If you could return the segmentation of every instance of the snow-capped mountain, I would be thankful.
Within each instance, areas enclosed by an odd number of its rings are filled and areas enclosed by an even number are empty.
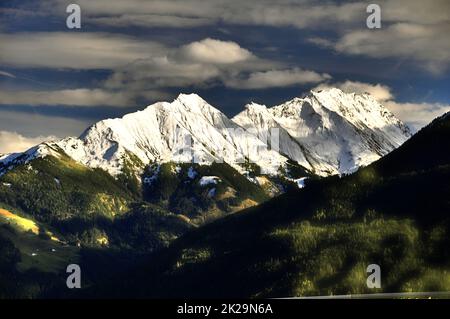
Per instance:
[[[280,132],[280,152],[319,175],[341,174],[351,172],[361,166],[365,166],[385,155],[405,142],[411,135],[409,129],[388,110],[368,94],[345,93],[341,90],[333,88],[319,91],[312,91],[303,98],[297,98],[272,108],[254,104],[247,105],[245,110],[233,118],[236,123],[247,128],[255,128],[259,135],[263,135],[271,128],[278,128]]]
[[[369,95],[347,94],[337,89],[331,89],[311,93],[303,98],[299,98],[271,108],[256,104],[247,105],[244,111],[231,120],[196,94],[181,94],[172,103],[160,102],[149,106],[144,110],[129,114],[121,118],[103,120],[90,127],[78,138],[71,137],[58,141],[41,144],[21,154],[3,155],[0,159],[0,175],[10,164],[24,163],[37,157],[56,156],[62,151],[78,162],[93,168],[101,167],[113,175],[121,173],[126,163],[133,163],[134,167],[141,168],[150,163],[181,162],[193,162],[204,164],[224,161],[242,173],[246,162],[252,162],[259,166],[263,174],[277,175],[290,159],[312,172],[322,176],[350,172],[363,165],[367,165],[401,145],[410,135],[409,130],[385,108]]]
[[[126,115],[122,118],[110,119],[98,122],[85,131],[79,138],[67,138],[51,143],[46,143],[27,151],[28,157],[35,157],[34,153],[38,151],[42,155],[48,153],[42,149],[48,148],[52,149],[59,148],[75,160],[90,167],[101,167],[113,175],[120,173],[126,160],[131,161],[138,166],[142,167],[150,163],[181,162],[194,162],[200,164],[209,164],[213,162],[225,162],[242,172],[244,164],[248,161],[259,164],[263,173],[272,174],[277,174],[278,168],[285,165],[287,158],[268,148],[266,144],[254,135],[247,132],[197,95],[193,94],[188,95],[182,94],[171,103],[162,102],[151,105],[142,111]],[[15,160],[18,155],[3,158],[3,162]]]

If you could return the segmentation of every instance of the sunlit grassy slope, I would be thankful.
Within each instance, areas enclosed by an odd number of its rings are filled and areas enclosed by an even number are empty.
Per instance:
[[[5,209],[0,208],[0,220],[1,222],[13,224],[15,226],[24,231],[29,231],[37,235],[39,234],[39,228],[37,224],[33,221],[29,219],[24,218],[14,214],[9,211]]]

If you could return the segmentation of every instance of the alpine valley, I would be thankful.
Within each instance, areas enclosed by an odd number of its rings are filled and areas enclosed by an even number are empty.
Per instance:
[[[413,137],[408,128],[387,109],[368,94],[347,93],[335,88],[316,91],[274,107],[251,103],[231,119],[197,95],[180,95],[172,102],[160,102],[120,118],[103,120],[91,126],[78,138],[70,137],[37,145],[26,152],[0,155],[0,297],[44,298],[64,294],[67,264],[78,263],[84,271],[82,296],[99,297],[112,295],[148,297],[173,296],[173,291],[182,296],[234,296],[233,291],[244,297],[348,293],[365,291],[352,278],[365,270],[363,263],[374,259],[391,267],[392,275],[386,289],[404,291],[418,288],[450,288],[449,281],[435,282],[438,275],[448,270],[448,255],[441,251],[448,241],[448,183],[444,182],[448,164],[448,116],[438,119]],[[132,279],[119,281],[123,289],[107,288],[111,276]],[[426,205],[420,196],[434,191]],[[164,290],[164,281],[176,290]],[[439,180],[435,186],[431,181],[432,175]],[[333,276],[337,270],[342,271],[343,276]],[[443,145],[439,151],[436,135]]]

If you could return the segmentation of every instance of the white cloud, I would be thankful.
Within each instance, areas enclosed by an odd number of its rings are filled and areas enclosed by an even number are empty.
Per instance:
[[[29,91],[25,90],[19,91],[0,91],[0,104],[7,105],[29,105],[33,106],[44,105],[65,105],[88,106],[109,106],[122,107],[127,106],[131,103],[130,96],[122,93],[114,93],[99,89],[69,89],[67,90],[43,91]]]
[[[229,64],[244,61],[254,57],[248,50],[247,50],[239,46],[237,43],[229,41],[223,41],[207,38],[206,39],[188,44],[181,47],[177,53],[181,57],[195,62],[217,64]]]
[[[325,1],[303,0],[212,0],[208,1],[200,0],[108,0],[106,5],[104,0],[76,0],[83,10],[83,16],[86,22],[110,26],[115,24],[121,27],[138,25],[146,27],[171,27],[176,26],[180,27],[205,25],[219,22],[231,24],[283,26],[290,26],[301,28],[345,29],[351,26],[361,28],[361,24],[365,24],[367,1],[341,1],[335,0]],[[436,24],[448,22],[450,5],[448,0],[377,0],[382,9],[382,20],[388,22],[408,22],[422,24]],[[41,9],[36,11],[36,15],[46,11],[56,15],[64,15],[67,0],[41,0]]]
[[[337,28],[334,36],[326,37],[328,38],[313,36],[308,41],[324,48],[331,48],[340,53],[351,55],[360,55],[378,59],[393,58],[413,63],[417,66],[437,75],[443,74],[450,68],[450,39],[448,35],[450,31],[450,1],[446,0],[380,0],[376,3],[381,6],[382,22],[382,28],[378,30],[370,30],[365,28],[365,21],[360,21],[359,23],[349,24],[342,28]]]
[[[140,91],[165,87],[210,86],[220,85],[235,77],[239,76],[242,72],[252,72],[261,71],[280,66],[280,63],[260,59],[235,42],[225,41],[207,38],[202,40],[193,42],[173,49],[165,55],[138,60],[114,72],[104,83],[105,87],[111,89],[119,89],[127,91]]]
[[[87,119],[78,119],[60,116],[53,116],[27,112],[4,110],[0,108],[0,130],[12,132],[16,132],[22,135],[34,137],[39,136],[51,136],[64,137],[68,135],[73,136],[79,136],[89,125],[93,124],[93,120]]]
[[[450,65],[450,38],[448,34],[450,30],[450,0],[380,0],[376,3],[382,8],[382,29],[375,31],[365,29],[367,1],[347,1],[277,0],[216,0],[212,1],[194,0],[148,0],[109,0],[107,4],[102,0],[77,0],[82,9],[84,21],[89,24],[123,27],[136,26],[151,28],[158,27],[178,27],[182,28],[221,24],[249,25],[290,26],[302,29],[315,30],[327,30],[333,32],[336,36],[329,38],[312,37],[312,42],[327,47],[331,46],[340,53],[363,55],[378,58],[392,57],[402,59],[410,59],[414,62],[421,64],[428,70],[435,73],[443,73]],[[41,8],[36,14],[47,12],[60,18],[65,18],[66,1],[58,0],[44,0],[40,2]]]
[[[178,28],[183,27],[197,27],[213,23],[212,19],[199,17],[184,17],[168,15],[146,14],[125,14],[114,16],[108,16],[88,18],[87,21],[92,24],[118,28],[128,27],[132,26],[149,28],[156,27]]]
[[[87,54],[93,58],[85,61],[78,57],[70,62],[75,67],[94,68],[94,65],[113,68],[113,73],[96,88],[83,88],[56,90],[30,90],[12,91],[0,90],[0,105],[25,105],[38,106],[42,105],[101,106],[126,107],[134,105],[140,96],[148,100],[162,99],[168,96],[162,89],[171,87],[208,86],[226,85],[230,87],[260,89],[268,87],[279,87],[310,83],[317,83],[330,78],[331,76],[297,68],[284,69],[282,64],[261,59],[237,43],[208,38],[173,48],[158,46],[158,50],[146,56],[145,45],[139,45],[135,49],[136,41],[127,37],[118,49],[109,47],[119,39],[106,35],[106,42],[94,43],[99,34],[85,34],[81,37],[75,37],[76,46],[89,48],[94,51]],[[32,63],[55,67],[64,65],[68,68],[69,60],[73,55],[69,54],[60,60],[51,58],[57,52],[53,52],[43,60],[36,58],[15,56],[13,60],[8,54],[0,58],[10,63],[14,60],[23,66]],[[38,33],[37,37],[45,43],[50,39],[59,39],[61,34]],[[21,33],[18,38],[25,37],[11,44],[16,46],[29,36]],[[32,52],[38,52],[53,49],[40,45]],[[54,48],[58,53],[64,55],[70,48]],[[117,55],[114,61],[104,61],[109,54]],[[126,60],[135,58],[141,54],[142,58],[125,62]],[[124,67],[119,67],[119,63],[124,63]],[[132,46],[125,49],[127,45]],[[101,46],[106,43],[106,47]]]
[[[196,85],[209,85],[213,82],[220,83],[222,79],[237,75],[242,71],[259,71],[275,67],[281,63],[259,59],[248,50],[233,42],[208,38],[171,48],[155,42],[141,40],[127,36],[102,33],[39,32],[33,33],[0,34],[0,42],[9,44],[1,49],[0,62],[6,66],[82,69],[110,69],[115,71],[101,88],[93,89],[79,89],[37,92],[33,91],[13,92],[0,92],[4,104],[55,105],[78,105],[82,106],[99,105],[117,106],[128,105],[138,95],[149,95],[149,92],[138,92],[144,90],[154,90],[154,96],[164,96],[162,92],[155,92],[156,88]],[[12,76],[3,72],[2,76]],[[113,93],[110,88],[116,89]]]
[[[292,68],[294,69],[277,70],[273,70],[251,73],[247,78],[231,78],[225,82],[227,86],[239,89],[257,89],[279,87],[284,87],[304,84],[317,83],[328,80],[332,77],[327,74],[321,74],[313,71],[300,69],[301,68]]]
[[[212,1],[194,0],[175,0],[171,1],[159,0],[110,0],[106,5],[104,0],[78,0],[78,4],[83,8],[84,21],[89,24],[123,27],[136,26],[151,28],[158,27],[177,27],[182,28],[221,24],[248,25],[265,25],[278,27],[287,26],[310,30],[331,30],[329,38],[312,37],[310,42],[326,47],[331,47],[344,54],[368,56],[374,58],[395,58],[409,60],[436,74],[443,73],[450,66],[450,39],[448,35],[450,28],[450,0],[377,0],[382,10],[382,29],[375,31],[366,29],[365,22],[367,15],[366,9],[368,2],[360,0],[348,2],[335,0],[327,1],[299,0],[216,0]],[[62,0],[42,0],[39,13],[45,12],[62,17],[67,2]]]
[[[379,3],[382,9],[382,19],[389,22],[407,22],[428,25],[447,23],[450,21],[450,2],[447,0],[430,0],[426,1],[420,0],[381,0]]]
[[[397,23],[375,32],[368,30],[360,30],[348,32],[335,43],[334,48],[339,52],[357,55],[365,55],[374,58],[396,58],[410,60],[420,63],[428,70],[434,73],[444,73],[450,64],[450,38],[448,35],[450,31],[450,25],[438,25],[434,26],[413,24],[409,23]]]
[[[326,48],[334,48],[334,42],[328,39],[319,37],[311,37],[307,39],[307,41],[321,47]]]
[[[174,0],[170,1],[164,0],[129,0],[125,1],[119,0],[108,0],[106,4],[104,0],[77,0],[77,2],[88,17],[89,18],[97,17],[101,16],[106,17],[119,17],[125,14],[134,15],[144,14],[158,16],[185,17],[189,17],[193,18],[200,17],[212,17],[217,18],[220,14],[220,7],[228,1],[221,0],[217,1],[187,0]],[[46,9],[50,12],[56,14],[66,7],[68,2],[62,0],[42,0],[41,5],[41,9]]]
[[[8,72],[4,71],[1,71],[0,69],[0,76],[3,76],[11,78],[16,78],[16,76]]]
[[[142,91],[150,89],[173,87],[179,87],[205,84],[210,80],[218,77],[221,72],[217,66],[209,64],[191,63],[174,60],[170,57],[166,56],[141,60],[130,64],[125,68],[118,70],[111,75],[104,83],[105,87],[113,89],[121,89],[127,91]]]
[[[22,152],[42,142],[55,139],[55,137],[51,136],[26,137],[16,132],[0,131],[0,153],[5,154],[9,153]]]
[[[76,69],[112,69],[123,66],[132,61],[160,54],[167,51],[166,47],[158,43],[150,41],[143,41],[139,39],[123,35],[117,35],[105,33],[71,32],[35,32],[33,33],[24,33],[0,34],[0,43],[7,43],[1,49],[0,64],[8,66],[23,67],[61,68]]]
[[[433,120],[438,117],[450,111],[450,105],[438,103],[398,103],[394,101],[388,101],[384,104],[399,118],[410,126],[416,130],[420,129],[428,124]]]
[[[333,22],[348,23],[358,19],[365,9],[366,4],[362,2],[344,3],[334,3],[328,0],[325,4],[307,0],[249,0],[245,1],[239,0],[213,0],[209,1],[197,0],[129,0],[125,1],[117,0],[109,0],[107,5],[103,0],[78,0],[77,3],[83,8],[87,21],[91,23],[111,25],[115,19],[118,25],[136,25],[136,21],[141,21],[140,26],[149,27],[159,26],[166,27],[176,26],[181,27],[191,23],[195,26],[222,22],[236,24],[281,26],[294,26],[300,28],[312,26],[320,26],[325,21]],[[62,11],[67,3],[61,0],[45,0],[43,4],[43,8],[56,14]],[[143,22],[142,15],[146,16],[147,21]]]
[[[223,41],[208,38],[203,40],[190,43],[174,49],[166,55],[147,59],[143,59],[130,64],[125,68],[118,70],[105,81],[105,87],[112,89],[122,89],[136,91],[166,87],[207,86],[225,85],[232,88],[243,89],[261,89],[271,87],[284,87],[299,84],[318,83],[331,78],[329,74],[321,74],[313,71],[296,68],[287,68],[281,63],[264,60],[259,58],[235,42]]]
[[[130,37],[99,33],[22,33],[11,35],[0,34],[0,42],[5,41],[8,45],[0,57],[0,62],[18,67],[85,68],[109,68],[116,71],[98,88],[89,89],[83,88],[48,91],[0,91],[0,104],[7,105],[23,104],[36,106],[41,105],[111,106],[119,107],[132,105],[138,97],[158,99],[168,96],[160,88],[195,85],[206,85],[210,81],[216,81],[226,73],[232,73],[241,70],[259,70],[262,65],[272,66],[276,64],[257,59],[251,52],[234,42],[217,40],[209,38],[187,44],[177,48],[169,48],[153,42],[146,42]],[[1,75],[12,77],[12,75],[2,71]]]

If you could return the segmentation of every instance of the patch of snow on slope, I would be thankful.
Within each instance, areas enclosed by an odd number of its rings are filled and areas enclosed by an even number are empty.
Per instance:
[[[204,186],[212,184],[216,184],[221,181],[219,177],[215,176],[204,176],[199,180],[199,184],[202,186]]]
[[[305,187],[306,185],[306,180],[309,178],[305,177],[301,177],[303,178],[295,179],[294,181],[297,185],[299,189],[301,189]]]

